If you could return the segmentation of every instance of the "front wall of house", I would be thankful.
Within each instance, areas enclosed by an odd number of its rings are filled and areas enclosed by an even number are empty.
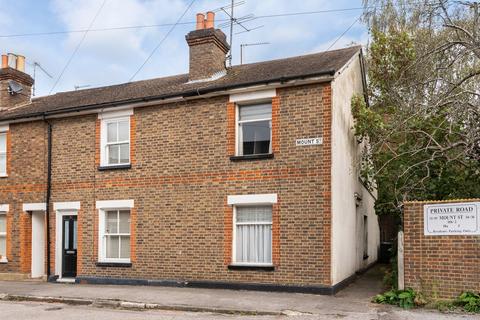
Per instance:
[[[232,147],[231,128],[227,96],[135,109],[132,119],[132,169],[98,171],[98,123],[96,115],[86,115],[73,118],[52,120],[53,132],[52,202],[80,201],[79,219],[78,277],[89,277],[180,280],[209,280],[289,284],[330,285],[330,202],[330,114],[331,106],[330,85],[316,85],[278,89],[273,108],[274,117],[273,140],[275,159],[269,159],[235,162],[230,160]],[[260,194],[277,193],[279,202],[273,207],[273,260],[276,271],[230,270],[226,267],[231,261],[231,207],[226,205],[228,195]],[[120,200],[133,199],[135,203],[132,213],[133,233],[131,267],[110,267],[98,266],[98,211],[94,208],[97,200]],[[319,146],[295,147],[295,139],[324,136],[324,144]],[[51,270],[55,270],[55,233],[52,228]],[[55,226],[55,212],[50,226]]]
[[[6,213],[7,228],[6,245],[7,263],[0,263],[0,274],[9,273],[10,275],[30,273],[31,263],[31,215],[23,211],[23,204],[44,202],[45,198],[46,174],[46,125],[42,122],[29,122],[20,124],[10,124],[7,136],[7,177],[0,178],[0,205],[8,205],[10,209]]]

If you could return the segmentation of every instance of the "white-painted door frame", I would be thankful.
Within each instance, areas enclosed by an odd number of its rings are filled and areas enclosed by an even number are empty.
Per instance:
[[[62,265],[63,259],[62,255],[63,243],[63,216],[78,216],[78,209],[62,209],[60,210],[56,210],[56,214],[55,243],[55,273],[58,277],[58,279],[62,279]]]
[[[37,278],[45,276],[45,264],[46,234],[45,211],[32,211],[31,213],[32,217],[31,221],[32,225],[31,248],[32,249],[31,256],[31,278]]]

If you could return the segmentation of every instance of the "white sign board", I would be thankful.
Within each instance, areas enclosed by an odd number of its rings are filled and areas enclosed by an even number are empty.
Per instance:
[[[424,205],[424,235],[480,235],[480,202],[469,202],[465,203],[454,203],[440,204]]]
[[[318,137],[314,138],[296,139],[296,146],[306,146],[317,145],[321,145],[323,142],[323,138],[321,137]]]

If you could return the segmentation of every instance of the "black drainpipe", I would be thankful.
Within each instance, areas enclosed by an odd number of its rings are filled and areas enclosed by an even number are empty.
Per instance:
[[[51,257],[50,259],[50,209],[51,185],[51,162],[52,156],[51,158],[52,151],[51,153],[52,147],[52,127],[51,123],[44,119],[47,124],[47,178],[46,201],[46,216],[47,238],[47,281],[50,281],[51,272],[50,271],[51,267],[50,266]]]

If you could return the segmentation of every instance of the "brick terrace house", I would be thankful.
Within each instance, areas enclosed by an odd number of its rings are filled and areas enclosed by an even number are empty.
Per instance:
[[[355,47],[226,68],[225,58],[229,48],[224,32],[214,28],[211,13],[205,24],[203,15],[198,15],[197,29],[185,36],[190,49],[189,73],[105,87],[62,93],[31,99],[32,78],[24,72],[24,57],[11,55],[3,57],[0,79],[0,273],[3,278],[44,277],[50,281],[75,281],[79,283],[111,283],[219,287],[325,293],[334,293],[351,280],[355,273],[376,261],[379,242],[378,222],[373,207],[375,196],[362,185],[357,166],[360,147],[353,134],[350,101],[353,94],[363,94],[365,87],[361,48]]]

